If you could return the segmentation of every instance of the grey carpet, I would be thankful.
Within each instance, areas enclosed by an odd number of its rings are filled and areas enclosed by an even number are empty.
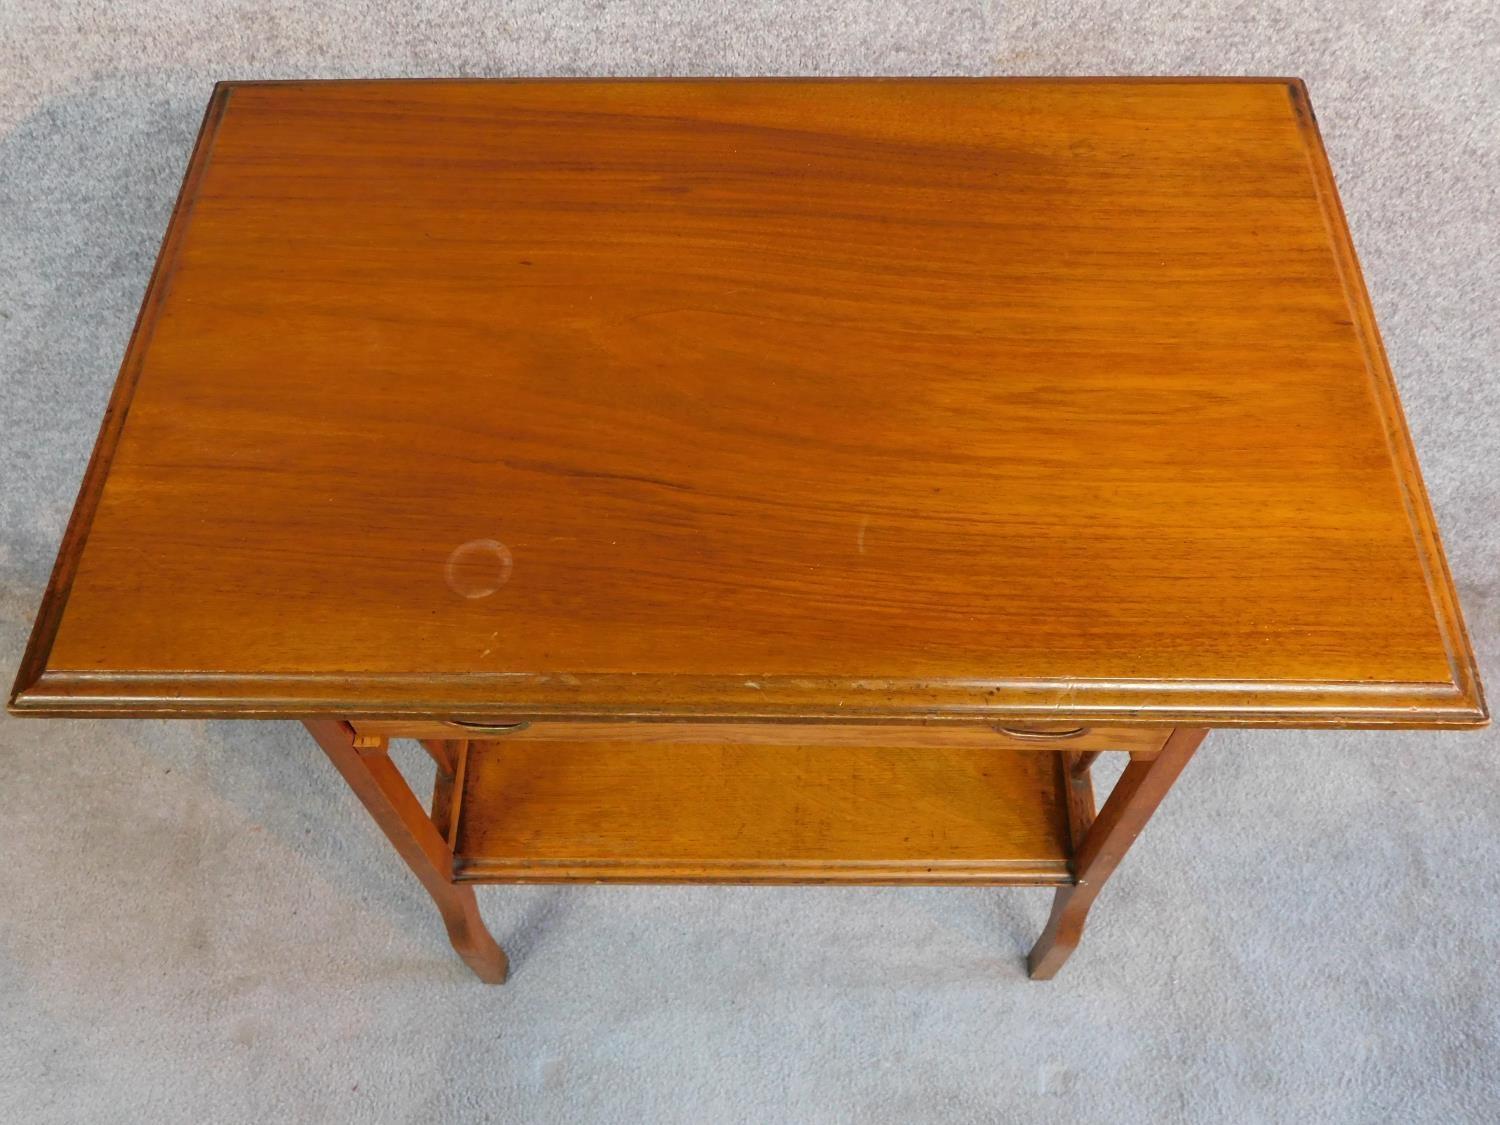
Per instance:
[[[1047,893],[1028,890],[484,889],[480,903],[517,970],[506,989],[480,987],[452,957],[430,904],[324,761],[293,728],[236,723],[46,723],[0,720],[0,1119],[17,1122],[207,1121],[788,1122],[1493,1122],[1500,1102],[1500,739],[1495,734],[1225,733],[1212,739],[1102,899],[1082,949],[1055,984],[1027,983],[1019,958],[1045,917]],[[0,516],[0,666],[8,683],[36,606],[211,83],[225,77],[472,74],[1258,73],[1303,75],[1310,83],[1488,680],[1500,686],[1500,457],[1500,9],[1482,0],[1233,3],[696,2],[364,3],[7,0],[0,8]]]

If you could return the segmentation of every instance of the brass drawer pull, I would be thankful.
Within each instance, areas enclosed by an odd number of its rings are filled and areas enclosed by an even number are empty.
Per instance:
[[[1060,741],[1080,737],[1088,733],[1089,728],[1081,726],[1057,731],[1038,731],[1015,728],[997,725],[995,729],[1001,734],[1018,740],[1029,741]]]
[[[473,735],[484,735],[501,736],[522,731],[530,727],[531,723],[526,721],[505,725],[491,725],[454,719],[446,720],[446,725],[460,728],[466,733]]]

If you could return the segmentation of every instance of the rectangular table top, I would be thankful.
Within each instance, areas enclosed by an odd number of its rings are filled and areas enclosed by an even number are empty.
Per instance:
[[[1082,717],[1153,723],[1436,726],[1480,724],[1486,714],[1462,620],[1305,89],[1297,80],[1012,80],[361,81],[221,84],[215,91],[11,705],[44,714],[741,716],[911,719]]]

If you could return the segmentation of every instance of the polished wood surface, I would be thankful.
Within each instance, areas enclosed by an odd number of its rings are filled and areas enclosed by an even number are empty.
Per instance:
[[[1474,725],[1486,716],[1472,657],[1325,158],[1301,83],[1281,80],[235,82],[217,89],[11,704],[20,713],[458,718],[510,714],[606,719],[670,716],[1063,719],[1153,724]]]
[[[828,747],[718,744],[671,746],[499,741],[469,743],[457,816],[455,872],[460,881],[537,882],[959,883],[1024,884],[1071,882],[1069,813],[1055,754],[1038,750]]]

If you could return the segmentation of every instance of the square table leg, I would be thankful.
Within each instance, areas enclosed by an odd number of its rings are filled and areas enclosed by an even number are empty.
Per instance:
[[[1027,959],[1032,979],[1050,980],[1067,960],[1079,942],[1089,910],[1102,887],[1191,758],[1208,731],[1195,728],[1176,728],[1161,749],[1149,759],[1133,757],[1088,831],[1074,859],[1075,884],[1058,888],[1049,920]]]
[[[503,984],[509,971],[506,955],[487,930],[479,914],[473,889],[453,881],[453,856],[448,844],[390,759],[383,739],[374,747],[357,747],[352,727],[337,720],[311,720],[303,723],[432,897],[445,924],[454,949],[483,982]]]

